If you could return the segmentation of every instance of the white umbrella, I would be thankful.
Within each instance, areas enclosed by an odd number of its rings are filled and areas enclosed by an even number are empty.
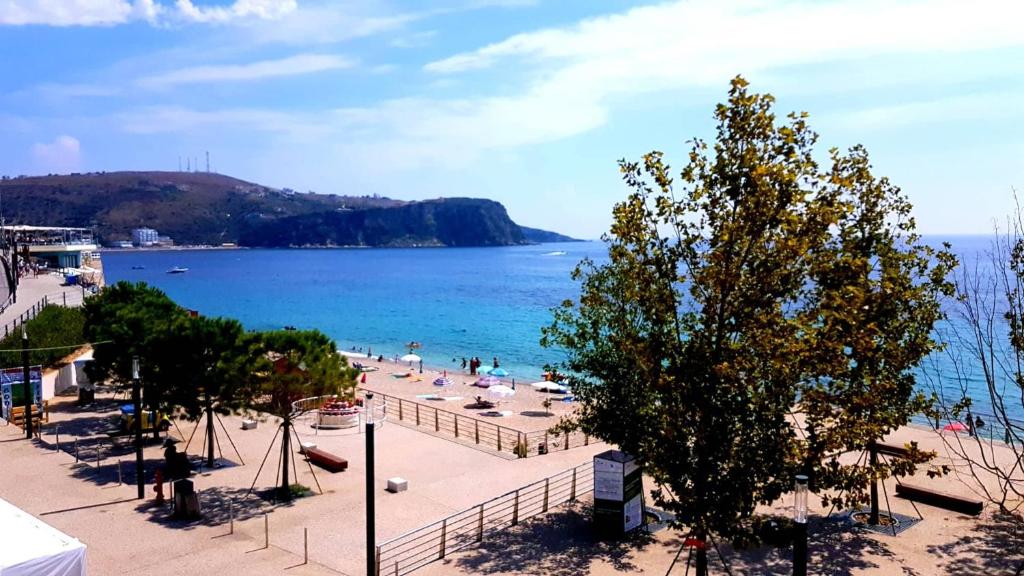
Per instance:
[[[497,401],[505,400],[515,395],[515,390],[507,386],[501,384],[490,386],[487,390],[487,395]]]
[[[413,363],[421,361],[421,357],[415,354],[410,353],[401,357],[400,359],[402,362],[406,362]]]
[[[536,382],[529,385],[539,391],[561,393],[568,393],[568,388],[566,385],[549,381],[544,381],[540,382]]]

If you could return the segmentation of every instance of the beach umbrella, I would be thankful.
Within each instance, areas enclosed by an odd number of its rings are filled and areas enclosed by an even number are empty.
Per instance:
[[[507,386],[500,384],[489,386],[487,392],[487,396],[497,401],[505,400],[515,395],[515,390]]]
[[[506,377],[511,374],[503,368],[493,368],[487,373],[493,376],[500,377]]]
[[[963,423],[959,422],[953,422],[943,427],[943,431],[962,432],[968,432],[969,430],[967,426]]]
[[[444,387],[450,386],[454,383],[451,380],[445,377],[439,377],[433,381],[433,386]]]
[[[545,392],[566,393],[568,392],[568,388],[566,385],[549,381],[543,381],[532,383],[529,386],[539,391]]]
[[[415,354],[410,353],[401,357],[400,359],[402,362],[406,362],[413,363],[421,361],[421,357]]]
[[[487,388],[501,384],[500,380],[495,377],[491,376],[484,376],[475,382],[474,385],[483,388]]]
[[[486,375],[492,372],[493,368],[489,366],[482,366],[477,369],[477,373]]]

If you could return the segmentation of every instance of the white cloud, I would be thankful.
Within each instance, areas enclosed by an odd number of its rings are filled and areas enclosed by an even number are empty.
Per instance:
[[[299,54],[294,56],[278,59],[261,61],[236,65],[210,65],[185,68],[141,78],[136,84],[146,88],[165,88],[185,84],[248,81],[262,80],[270,78],[310,74],[319,72],[349,68],[355,65],[354,61],[343,56],[324,54]]]
[[[50,143],[35,143],[32,147],[32,156],[37,169],[46,172],[66,173],[78,170],[81,159],[81,149],[79,141],[74,137],[67,135],[60,135]]]
[[[229,6],[197,6],[190,0],[176,0],[176,6],[179,14],[183,19],[199,22],[207,22],[222,23],[245,18],[256,18],[264,20],[276,20],[296,10],[298,5],[296,0],[237,0]]]
[[[398,48],[417,48],[429,45],[437,35],[437,30],[427,30],[409,34],[392,40],[389,45]]]
[[[157,0],[3,0],[0,4],[0,25],[98,26],[106,26],[123,24],[133,21],[146,21],[157,24],[165,19],[178,21],[212,23],[222,23],[255,19],[267,20],[278,19],[296,10],[297,0],[237,0],[228,6],[197,6],[190,0],[176,0],[173,8]]]
[[[7,0],[0,3],[0,25],[41,25],[64,26],[89,26],[121,24],[128,21],[134,15],[134,5],[127,0]],[[137,3],[140,8],[147,3],[143,0]]]
[[[864,130],[897,129],[907,125],[989,120],[998,118],[1017,117],[1024,115],[1024,108],[1020,108],[1021,95],[1009,92],[994,92],[990,93],[968,94],[881,106],[837,114],[825,115],[823,122],[833,122],[846,128]]]

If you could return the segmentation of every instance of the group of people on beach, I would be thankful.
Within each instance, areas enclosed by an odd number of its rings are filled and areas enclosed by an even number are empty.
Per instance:
[[[482,365],[482,360],[478,357],[474,357],[468,360],[464,356],[461,363],[461,367],[464,371],[468,367],[470,371],[470,375],[476,375],[478,370]],[[499,361],[497,357],[493,357],[493,368],[499,368]]]

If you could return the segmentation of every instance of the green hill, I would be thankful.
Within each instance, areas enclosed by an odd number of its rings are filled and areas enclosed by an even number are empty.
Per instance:
[[[173,238],[177,244],[221,244],[229,241],[248,246],[493,246],[523,244],[533,241],[509,217],[502,204],[486,199],[455,198],[410,202],[375,196],[346,196],[306,193],[268,187],[219,174],[183,172],[116,172],[7,178],[0,181],[4,215],[8,223],[93,228],[103,243],[129,239],[132,228],[149,227]]]

